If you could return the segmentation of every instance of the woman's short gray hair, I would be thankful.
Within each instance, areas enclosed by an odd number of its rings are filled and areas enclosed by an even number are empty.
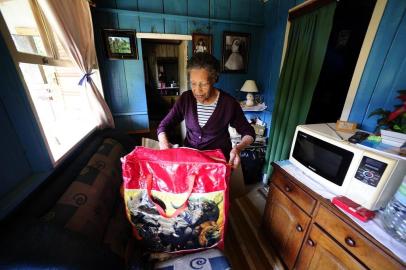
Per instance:
[[[220,66],[219,62],[215,57],[208,53],[201,52],[194,54],[188,61],[187,66],[187,70],[189,73],[191,69],[206,69],[209,73],[209,77],[213,82],[217,82],[218,80],[219,75],[220,71]]]

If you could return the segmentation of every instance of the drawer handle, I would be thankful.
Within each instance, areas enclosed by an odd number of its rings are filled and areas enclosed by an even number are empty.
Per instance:
[[[350,246],[353,247],[355,247],[356,243],[351,237],[346,237],[345,239],[345,243]]]
[[[287,192],[291,192],[292,190],[292,188],[286,185],[284,188],[285,191]]]
[[[315,245],[314,241],[309,238],[307,241],[307,244],[312,247]]]
[[[302,232],[303,230],[303,229],[299,223],[296,227],[296,229],[298,232]]]

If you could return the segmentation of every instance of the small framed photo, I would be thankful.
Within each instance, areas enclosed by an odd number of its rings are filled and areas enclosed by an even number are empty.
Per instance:
[[[222,66],[222,71],[229,73],[246,73],[248,69],[248,63],[249,41],[250,36],[248,33],[228,32],[223,32],[223,43]]]
[[[138,59],[138,55],[136,39],[136,32],[133,30],[103,29],[105,45],[108,59]]]
[[[193,33],[192,36],[193,50],[193,54],[200,52],[208,52],[206,53],[212,54],[212,35],[208,34]]]

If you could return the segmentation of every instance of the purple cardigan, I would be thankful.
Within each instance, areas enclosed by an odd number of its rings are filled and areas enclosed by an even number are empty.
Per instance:
[[[184,142],[184,146],[190,147],[201,150],[221,149],[227,160],[232,147],[228,130],[228,124],[237,129],[237,132],[243,136],[249,135],[255,138],[255,132],[253,128],[248,122],[238,102],[230,95],[220,90],[220,93],[217,105],[212,115],[208,120],[205,126],[200,127],[198,123],[197,110],[197,104],[195,99],[191,90],[183,93],[165,118],[161,122],[157,130],[157,134],[168,131],[177,124],[184,120],[186,125],[186,137]]]

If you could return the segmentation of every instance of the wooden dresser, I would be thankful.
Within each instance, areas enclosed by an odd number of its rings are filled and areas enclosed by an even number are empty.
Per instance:
[[[271,243],[283,261],[287,269],[382,269],[386,270],[393,269],[406,269],[405,265],[401,263],[399,259],[369,235],[360,227],[328,201],[308,188],[285,171],[277,164],[273,163],[274,170],[263,218],[263,226]]]

